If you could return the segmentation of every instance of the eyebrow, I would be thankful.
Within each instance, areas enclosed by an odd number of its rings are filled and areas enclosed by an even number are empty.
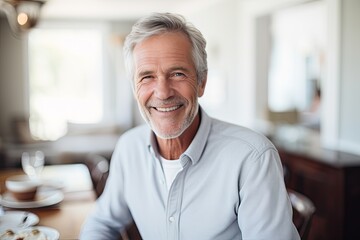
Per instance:
[[[187,72],[191,71],[187,68],[180,66],[173,66],[175,67],[171,67],[170,70],[169,68],[170,72],[178,70],[186,72]]]
[[[150,75],[154,73],[154,71],[144,70],[146,71],[140,71],[137,75],[137,77],[142,77],[148,75]]]

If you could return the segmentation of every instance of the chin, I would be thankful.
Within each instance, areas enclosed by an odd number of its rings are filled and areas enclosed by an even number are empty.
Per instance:
[[[187,129],[185,128],[181,129],[177,131],[166,131],[160,130],[155,127],[152,124],[151,127],[157,137],[164,139],[173,139],[178,137]]]

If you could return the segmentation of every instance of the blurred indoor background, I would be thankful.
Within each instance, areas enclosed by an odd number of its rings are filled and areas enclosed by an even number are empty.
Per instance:
[[[38,25],[21,34],[12,32],[4,12],[0,16],[0,135],[2,148],[11,148],[15,144],[54,140],[71,135],[120,133],[142,122],[135,105],[129,84],[124,71],[122,55],[122,44],[133,23],[140,17],[155,11],[177,12],[183,15],[203,32],[208,43],[209,74],[206,94],[201,100],[201,104],[212,116],[256,129],[270,135],[276,135],[289,141],[314,141],[322,147],[360,154],[360,113],[357,107],[360,71],[356,64],[360,57],[358,42],[360,35],[358,11],[360,7],[360,2],[352,0],[320,0],[316,1],[298,0],[214,0],[178,1],[172,0],[138,1],[114,0],[103,1],[89,0],[51,0],[45,2],[41,10]]]
[[[312,239],[358,239],[359,234],[356,228],[360,223],[358,202],[360,198],[359,174],[360,164],[360,108],[356,106],[360,98],[360,1],[356,0],[113,0],[48,0],[41,6],[37,23],[31,18],[16,16],[4,5],[12,0],[0,0],[0,168],[19,167],[22,151],[41,150],[45,155],[46,164],[82,163],[89,154],[99,154],[109,159],[119,136],[125,131],[143,122],[138,112],[124,68],[122,49],[124,39],[137,19],[152,12],[175,12],[183,15],[202,31],[207,41],[209,71],[206,92],[199,102],[211,116],[254,129],[267,135],[279,149],[284,165],[286,184],[311,198],[317,209],[313,223]]]

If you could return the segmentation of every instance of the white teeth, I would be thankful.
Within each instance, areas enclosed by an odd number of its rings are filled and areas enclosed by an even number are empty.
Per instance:
[[[165,108],[156,108],[158,111],[163,112],[168,112],[173,111],[181,107],[179,106],[173,106],[175,107]]]

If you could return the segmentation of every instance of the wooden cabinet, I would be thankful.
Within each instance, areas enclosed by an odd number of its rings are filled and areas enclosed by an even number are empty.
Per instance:
[[[277,147],[284,167],[285,175],[285,181],[288,187],[293,189],[307,196],[314,202],[316,209],[309,235],[309,240],[325,240],[360,239],[360,156],[335,151],[290,145],[286,146],[279,144]]]

